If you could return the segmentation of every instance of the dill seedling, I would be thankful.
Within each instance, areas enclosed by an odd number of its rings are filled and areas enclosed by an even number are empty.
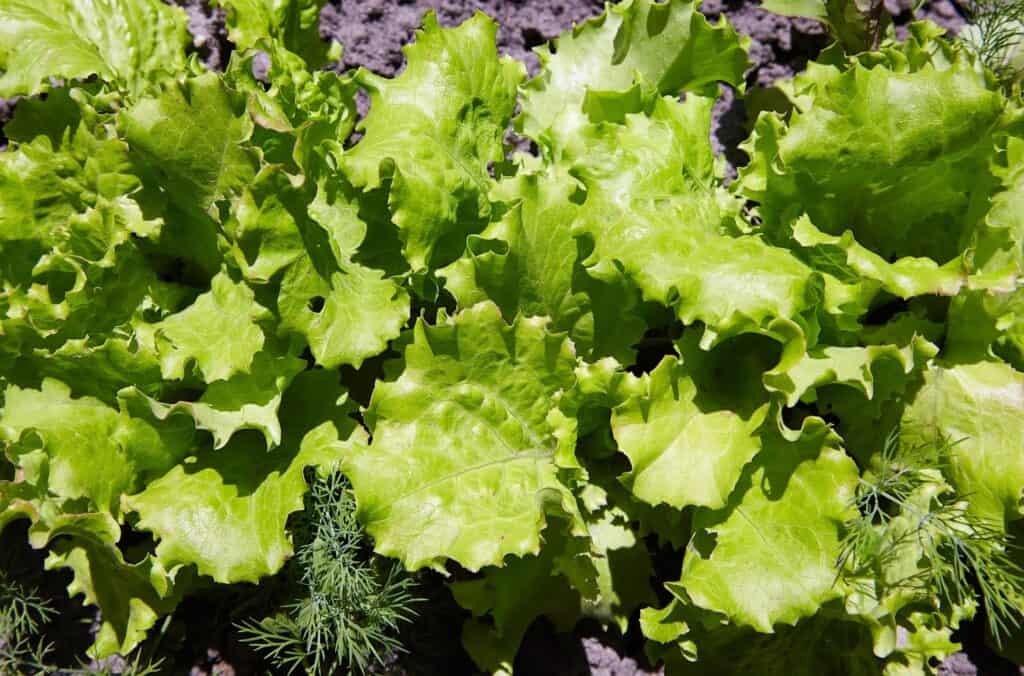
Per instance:
[[[93,666],[82,664],[76,668],[61,668],[52,663],[54,646],[39,635],[43,629],[58,614],[48,600],[42,598],[34,591],[9,578],[0,570],[0,676],[23,676],[59,673],[70,676],[154,676],[159,673],[161,662],[148,662],[137,654],[116,667],[108,663]]]
[[[54,647],[38,636],[41,630],[56,614],[48,602],[33,591],[8,578],[0,570],[0,675],[17,674],[48,673],[46,662]]]
[[[962,33],[963,40],[969,47],[1003,84],[1012,83],[1021,73],[1021,65],[1015,57],[1015,52],[1022,48],[1024,37],[1024,0],[972,0],[966,5],[970,24]]]
[[[1024,570],[1018,562],[1024,552],[1003,530],[968,512],[967,496],[956,495],[944,481],[941,470],[947,466],[951,444],[945,440],[908,447],[901,444],[895,430],[886,440],[875,468],[862,477],[854,500],[858,515],[847,521],[837,566],[841,575],[854,582],[886,569],[911,547],[917,553],[918,565],[914,571],[888,583],[889,588],[937,597],[950,607],[979,596],[987,615],[989,631],[1000,645],[1003,638],[1021,626],[1024,609],[1019,605],[1024,597]]]
[[[395,562],[387,562],[372,555],[355,515],[355,502],[345,478],[339,471],[314,481],[308,498],[304,521],[297,529],[302,543],[292,564],[299,569],[299,599],[287,605],[277,615],[239,625],[243,641],[264,655],[273,664],[289,674],[304,670],[307,674],[331,674],[343,668],[360,674],[402,647],[396,636],[400,626],[414,619],[412,584]]]

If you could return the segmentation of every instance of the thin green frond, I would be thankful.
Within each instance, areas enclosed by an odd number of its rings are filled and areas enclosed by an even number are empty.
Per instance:
[[[990,632],[997,642],[1021,626],[1024,610],[1017,604],[1024,593],[1024,568],[1017,562],[1021,549],[1002,529],[971,514],[965,496],[959,495],[944,481],[941,470],[947,466],[950,450],[957,442],[947,441],[908,447],[899,443],[898,430],[888,437],[875,463],[862,477],[854,501],[858,514],[845,523],[845,534],[837,564],[838,574],[856,585],[863,585],[865,579],[877,579],[912,552],[917,560],[916,569],[886,583],[889,588],[938,598],[946,608],[979,597],[986,610]]]
[[[967,5],[970,25],[964,32],[964,40],[1000,81],[1004,83],[1013,82],[1021,73],[1022,65],[1017,54],[1024,39],[1024,0],[972,0]]]
[[[269,661],[286,673],[328,674],[344,666],[354,673],[363,673],[391,653],[402,650],[402,645],[396,636],[401,626],[415,618],[414,606],[417,601],[412,591],[412,580],[406,577],[396,562],[387,562],[373,557],[365,536],[355,517],[355,502],[344,475],[336,472],[312,483],[306,510],[296,527],[296,538],[300,543],[294,562],[301,572],[299,577],[301,590],[297,600],[286,606],[281,614],[240,625],[242,640],[266,656]]]
[[[288,615],[281,614],[243,623],[238,626],[242,641],[262,654],[285,674],[290,675],[300,670],[306,663],[306,645],[299,632],[296,622]]]
[[[48,602],[32,590],[8,578],[0,570],[0,674],[21,674],[50,673],[47,661],[53,649],[53,645],[37,635],[42,629],[57,613]]]

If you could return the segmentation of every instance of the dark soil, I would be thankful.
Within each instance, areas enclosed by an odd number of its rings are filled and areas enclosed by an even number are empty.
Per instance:
[[[342,42],[345,51],[337,69],[364,67],[383,75],[394,75],[405,66],[401,46],[409,41],[427,9],[435,9],[442,25],[456,25],[480,9],[499,21],[498,50],[525,62],[531,74],[540,66],[532,49],[575,24],[601,13],[602,0],[333,0],[321,13],[321,36]],[[175,673],[237,675],[263,672],[255,656],[232,639],[231,625],[249,608],[256,613],[264,592],[247,585],[217,589],[185,601],[162,641],[161,652],[169,655]],[[641,640],[631,637],[629,642],[586,624],[569,635],[556,633],[545,621],[531,627],[515,665],[517,673],[539,676],[599,675],[604,676],[641,676],[662,672],[644,661]],[[768,86],[801,70],[828,42],[824,28],[814,21],[781,17],[761,10],[754,1],[743,0],[706,0],[702,9],[712,20],[725,15],[739,31],[751,37],[750,54],[754,64],[747,76],[747,87]],[[464,613],[436,579],[423,587],[430,611],[409,634],[410,654],[393,662],[387,673],[424,675],[472,673],[471,663],[459,644],[459,629]],[[210,68],[224,69],[231,54],[222,10],[210,8],[205,0],[173,0],[187,11],[196,52]],[[966,649],[943,664],[939,672],[951,676],[1017,674],[1019,668],[996,656],[985,644],[980,623],[966,626],[959,637]],[[731,166],[741,165],[746,159],[736,146],[747,134],[747,116],[742,100],[726,87],[716,107],[713,135],[716,150],[724,153]],[[79,651],[88,641],[90,613],[70,611],[61,615],[57,632],[62,649]],[[919,18],[928,18],[954,32],[965,23],[962,8],[949,0],[934,0],[916,12]],[[60,572],[35,575],[47,595],[59,600],[67,580]],[[886,0],[886,6],[895,18],[898,30],[911,20],[911,0]],[[0,540],[11,551],[25,541],[23,533],[13,526]],[[9,118],[16,102],[0,100],[0,125]],[[40,564],[38,555],[24,550],[22,563]]]
[[[346,67],[362,66],[380,74],[390,75],[399,71],[405,62],[400,48],[410,40],[425,11],[433,9],[442,25],[457,25],[478,11],[483,11],[499,22],[498,47],[500,51],[526,63],[531,73],[536,73],[540,63],[531,49],[555,37],[568,27],[600,14],[604,3],[600,0],[548,1],[528,0],[515,1],[491,0],[474,1],[456,0],[361,0],[354,2],[340,2],[336,0],[323,9],[321,20],[321,36],[338,40],[344,45],[342,64]]]
[[[219,8],[211,8],[205,0],[180,0],[172,4],[177,4],[183,8],[188,15],[188,29],[193,37],[193,44],[200,57],[209,69],[221,70],[227,65],[231,47],[227,40],[227,33],[224,22],[225,16],[224,10]]]
[[[499,20],[498,50],[524,62],[532,75],[536,73],[540,63],[532,50],[574,25],[598,15],[603,10],[603,0],[360,0],[356,1],[332,0],[321,13],[321,37],[339,41],[345,48],[339,69],[362,67],[389,77],[401,71],[405,63],[401,47],[410,41],[425,12],[433,9],[442,25],[457,25],[480,10]],[[749,52],[754,65],[747,75],[747,86],[770,86],[775,80],[790,77],[798,72],[828,44],[826,30],[814,20],[786,18],[764,11],[752,0],[705,0],[701,9],[712,21],[726,15],[738,31],[752,38]],[[730,173],[747,159],[737,146],[747,135],[747,115],[742,101],[727,87],[723,87],[723,95],[716,105],[713,126],[713,145],[729,161]],[[211,11],[204,0],[177,0],[188,12],[197,48],[207,65],[215,69],[226,64],[228,48],[220,10]],[[917,11],[918,18],[927,18],[955,32],[965,23],[961,9],[950,0],[933,0]],[[900,27],[913,19],[910,10],[913,0],[887,0],[887,7]]]

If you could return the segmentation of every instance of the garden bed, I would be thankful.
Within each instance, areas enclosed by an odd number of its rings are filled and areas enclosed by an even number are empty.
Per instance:
[[[426,10],[435,9],[441,26],[457,26],[481,9],[499,22],[497,49],[523,62],[532,76],[541,66],[533,50],[569,28],[601,13],[604,4],[590,0],[457,1],[364,0],[342,3],[335,1],[324,8],[320,16],[320,36],[338,41],[345,47],[340,62],[328,65],[340,72],[360,67],[388,77],[401,73],[406,62],[401,47],[411,40]],[[239,643],[233,622],[259,616],[280,601],[276,585],[233,584],[216,586],[189,596],[162,627],[158,652],[168,673],[227,674],[262,673],[265,667],[256,653]],[[636,626],[625,638],[586,619],[570,632],[558,632],[545,618],[531,624],[515,662],[516,673],[541,676],[571,675],[640,676],[662,672],[644,656],[644,642]],[[757,2],[706,1],[701,9],[711,20],[725,15],[740,33],[750,38],[749,55],[754,64],[745,76],[747,87],[768,87],[799,72],[830,43],[825,26],[810,19],[784,17],[761,10]],[[418,675],[475,673],[473,663],[460,644],[461,625],[470,614],[459,607],[438,574],[420,573],[417,593],[425,598],[423,618],[403,630],[402,639],[409,652],[391,655],[378,673]],[[61,613],[48,635],[59,640],[56,653],[65,664],[80,656],[100,627],[99,617],[67,602],[62,593],[70,577],[58,572],[38,573],[43,557],[26,546],[27,530],[18,524],[4,530],[0,543],[11,555],[5,564],[60,606]],[[733,88],[721,84],[722,95],[713,108],[712,145],[727,160],[729,177],[748,161],[739,143],[748,137],[752,123]],[[938,673],[961,676],[1024,673],[987,647],[982,616],[953,634],[965,647],[941,666]],[[212,9],[202,0],[180,0],[188,15],[196,52],[211,70],[224,70],[232,54],[222,10]],[[954,34],[965,24],[965,11],[948,0],[926,3],[917,17],[931,19]],[[653,565],[663,579],[675,579],[682,564],[681,555],[649,536],[647,548],[658,553]],[[911,16],[908,5],[888,1],[885,8],[894,16],[898,34],[905,35]],[[377,376],[380,365],[375,356],[364,367],[346,372],[352,382]],[[636,360],[656,362],[667,350],[655,346]],[[8,119],[18,103],[9,101],[0,106],[0,119]],[[255,59],[254,68],[265,73],[266,59]],[[366,115],[367,100],[362,98],[360,114]],[[366,405],[353,386],[352,397]],[[107,663],[116,669],[117,658]]]

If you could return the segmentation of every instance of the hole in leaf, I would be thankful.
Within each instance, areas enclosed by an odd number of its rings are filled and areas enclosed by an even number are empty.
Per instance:
[[[309,309],[313,312],[318,314],[322,312],[325,306],[325,298],[322,296],[314,296],[309,300],[308,305]]]
[[[47,273],[46,278],[46,282],[50,298],[53,303],[59,303],[64,300],[65,296],[75,286],[76,280],[76,276],[74,272],[66,270],[54,270]]]
[[[638,376],[644,373],[648,373],[654,370],[665,356],[678,356],[674,342],[682,333],[682,323],[676,322],[669,326],[659,327],[647,330],[641,340],[633,346],[637,351],[636,363],[627,369],[632,373]]]
[[[701,529],[694,532],[691,542],[692,546],[703,559],[709,559],[717,544],[717,534],[706,530]]]

